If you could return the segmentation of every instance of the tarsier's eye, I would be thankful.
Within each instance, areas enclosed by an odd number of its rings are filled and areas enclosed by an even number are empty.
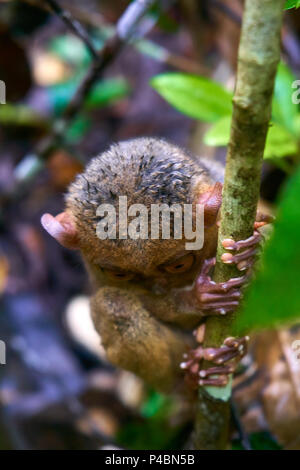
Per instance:
[[[165,271],[166,271],[173,274],[186,272],[187,271],[191,268],[194,263],[194,255],[192,254],[188,254],[170,264],[163,267]]]
[[[106,276],[113,280],[126,281],[131,280],[134,276],[134,274],[120,271],[116,271],[107,269],[103,269],[104,272]]]

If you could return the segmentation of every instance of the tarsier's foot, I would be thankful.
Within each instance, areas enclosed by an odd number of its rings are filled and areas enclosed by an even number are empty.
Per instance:
[[[204,348],[201,346],[184,355],[184,362],[181,363],[180,367],[186,371],[185,378],[186,381],[189,386],[196,389],[199,385],[202,386],[209,385],[222,387],[228,383],[229,375],[234,372],[240,360],[244,357],[247,352],[247,344],[249,340],[248,336],[245,337],[239,338],[230,337],[226,339],[221,347],[217,348]],[[207,369],[200,369],[200,363],[203,359],[211,362],[216,365]]]

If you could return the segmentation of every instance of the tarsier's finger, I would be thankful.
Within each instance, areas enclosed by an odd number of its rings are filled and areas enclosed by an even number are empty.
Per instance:
[[[237,251],[241,249],[250,247],[256,245],[262,240],[262,236],[259,232],[255,231],[253,235],[245,240],[235,241],[232,239],[224,239],[222,242],[223,247],[227,250],[233,250]]]
[[[232,364],[225,366],[218,366],[200,370],[198,374],[200,376],[198,377],[205,378],[211,376],[211,375],[220,374],[222,375],[229,374],[233,373],[235,369],[235,366]]]
[[[180,368],[184,370],[188,370],[190,373],[194,374],[198,374],[200,368],[198,359],[193,359],[186,362],[184,361],[180,363]]]
[[[268,224],[267,222],[260,222],[256,221],[255,223],[254,221],[254,229],[256,230]]]
[[[219,375],[215,377],[206,378],[202,379],[202,377],[198,382],[198,384],[201,386],[209,386],[222,387],[228,384],[229,376],[227,375]]]
[[[224,293],[225,292],[219,293],[208,293],[206,292],[201,294],[201,303],[204,304],[214,303],[217,302],[232,301],[240,299],[242,296],[241,290],[233,289],[228,292]]]
[[[245,261],[240,261],[237,265],[238,270],[243,271],[248,271],[248,273],[250,272],[250,268],[254,265],[255,261],[255,258],[251,258],[253,259],[243,260]]]
[[[224,315],[229,312],[235,310],[239,305],[239,301],[235,300],[231,301],[223,302],[217,302],[203,305],[203,309],[206,313],[210,314],[219,314]]]
[[[218,365],[224,364],[226,362],[236,358],[242,358],[245,354],[246,349],[246,344],[242,343],[237,346],[235,345],[230,347],[225,344],[218,348],[203,348],[202,354],[203,358]]]
[[[193,334],[199,344],[203,343],[205,335],[205,331],[206,327],[205,323],[202,323],[198,328],[193,331]]]
[[[233,337],[229,337],[225,339],[224,344],[225,345],[229,347],[233,347],[237,349],[240,353],[245,352],[246,352],[249,340],[250,340],[250,337],[249,336],[245,336],[240,338]]]
[[[201,278],[205,278],[208,277],[209,273],[211,269],[216,263],[216,258],[212,258],[204,260],[199,277]]]
[[[237,308],[237,306],[236,305],[232,305],[230,306],[224,307],[211,310],[206,312],[207,315],[215,315],[213,316],[220,315],[226,315],[227,313],[231,313],[235,311]]]
[[[236,278],[233,278],[227,281],[220,283],[216,283],[212,281],[208,283],[204,283],[206,284],[202,286],[201,279],[197,280],[197,284],[199,289],[199,293],[203,292],[208,293],[225,294],[235,287],[242,287],[246,281],[247,281],[248,277],[247,275]]]
[[[247,260],[252,258],[256,255],[258,251],[257,247],[253,247],[235,255],[231,253],[224,253],[221,257],[222,262],[225,264],[237,264],[241,262],[242,261]]]

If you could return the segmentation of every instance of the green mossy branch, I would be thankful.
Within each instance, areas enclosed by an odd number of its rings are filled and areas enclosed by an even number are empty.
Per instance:
[[[222,240],[228,238],[239,240],[252,236],[259,193],[261,170],[264,150],[271,112],[272,96],[276,72],[280,57],[280,34],[285,0],[246,0],[239,50],[236,88],[233,100],[233,114],[231,126],[231,134],[227,156],[217,255],[217,262],[214,274],[214,281],[219,282],[242,275],[236,267],[222,263],[220,259],[223,253]],[[229,408],[230,386],[217,390],[212,387],[200,388],[195,424],[194,443],[195,449],[225,449],[228,445],[230,415]],[[206,322],[205,346],[214,347],[220,346],[225,338],[232,335],[234,315],[223,317],[210,317]]]

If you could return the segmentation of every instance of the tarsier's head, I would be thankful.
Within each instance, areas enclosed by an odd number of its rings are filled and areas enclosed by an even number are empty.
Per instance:
[[[221,200],[222,184],[213,182],[207,170],[180,148],[163,140],[151,138],[140,138],[112,145],[109,150],[94,158],[87,167],[84,173],[78,175],[75,181],[70,185],[66,198],[66,211],[54,217],[46,213],[42,219],[43,227],[65,247],[80,250],[92,273],[97,277],[104,273],[116,284],[133,281],[156,282],[162,285],[175,286],[189,281],[195,276],[202,259],[210,255],[209,251],[215,247],[217,230],[216,222]],[[202,226],[204,235],[204,246],[199,249],[192,248],[187,239],[185,222],[188,222],[188,207],[191,208],[192,229],[199,230],[195,220],[197,212],[195,204],[200,204],[203,208]],[[161,208],[167,209],[168,216],[163,222]],[[164,222],[169,223],[170,231],[163,232]],[[175,219],[180,225],[175,226]]]

